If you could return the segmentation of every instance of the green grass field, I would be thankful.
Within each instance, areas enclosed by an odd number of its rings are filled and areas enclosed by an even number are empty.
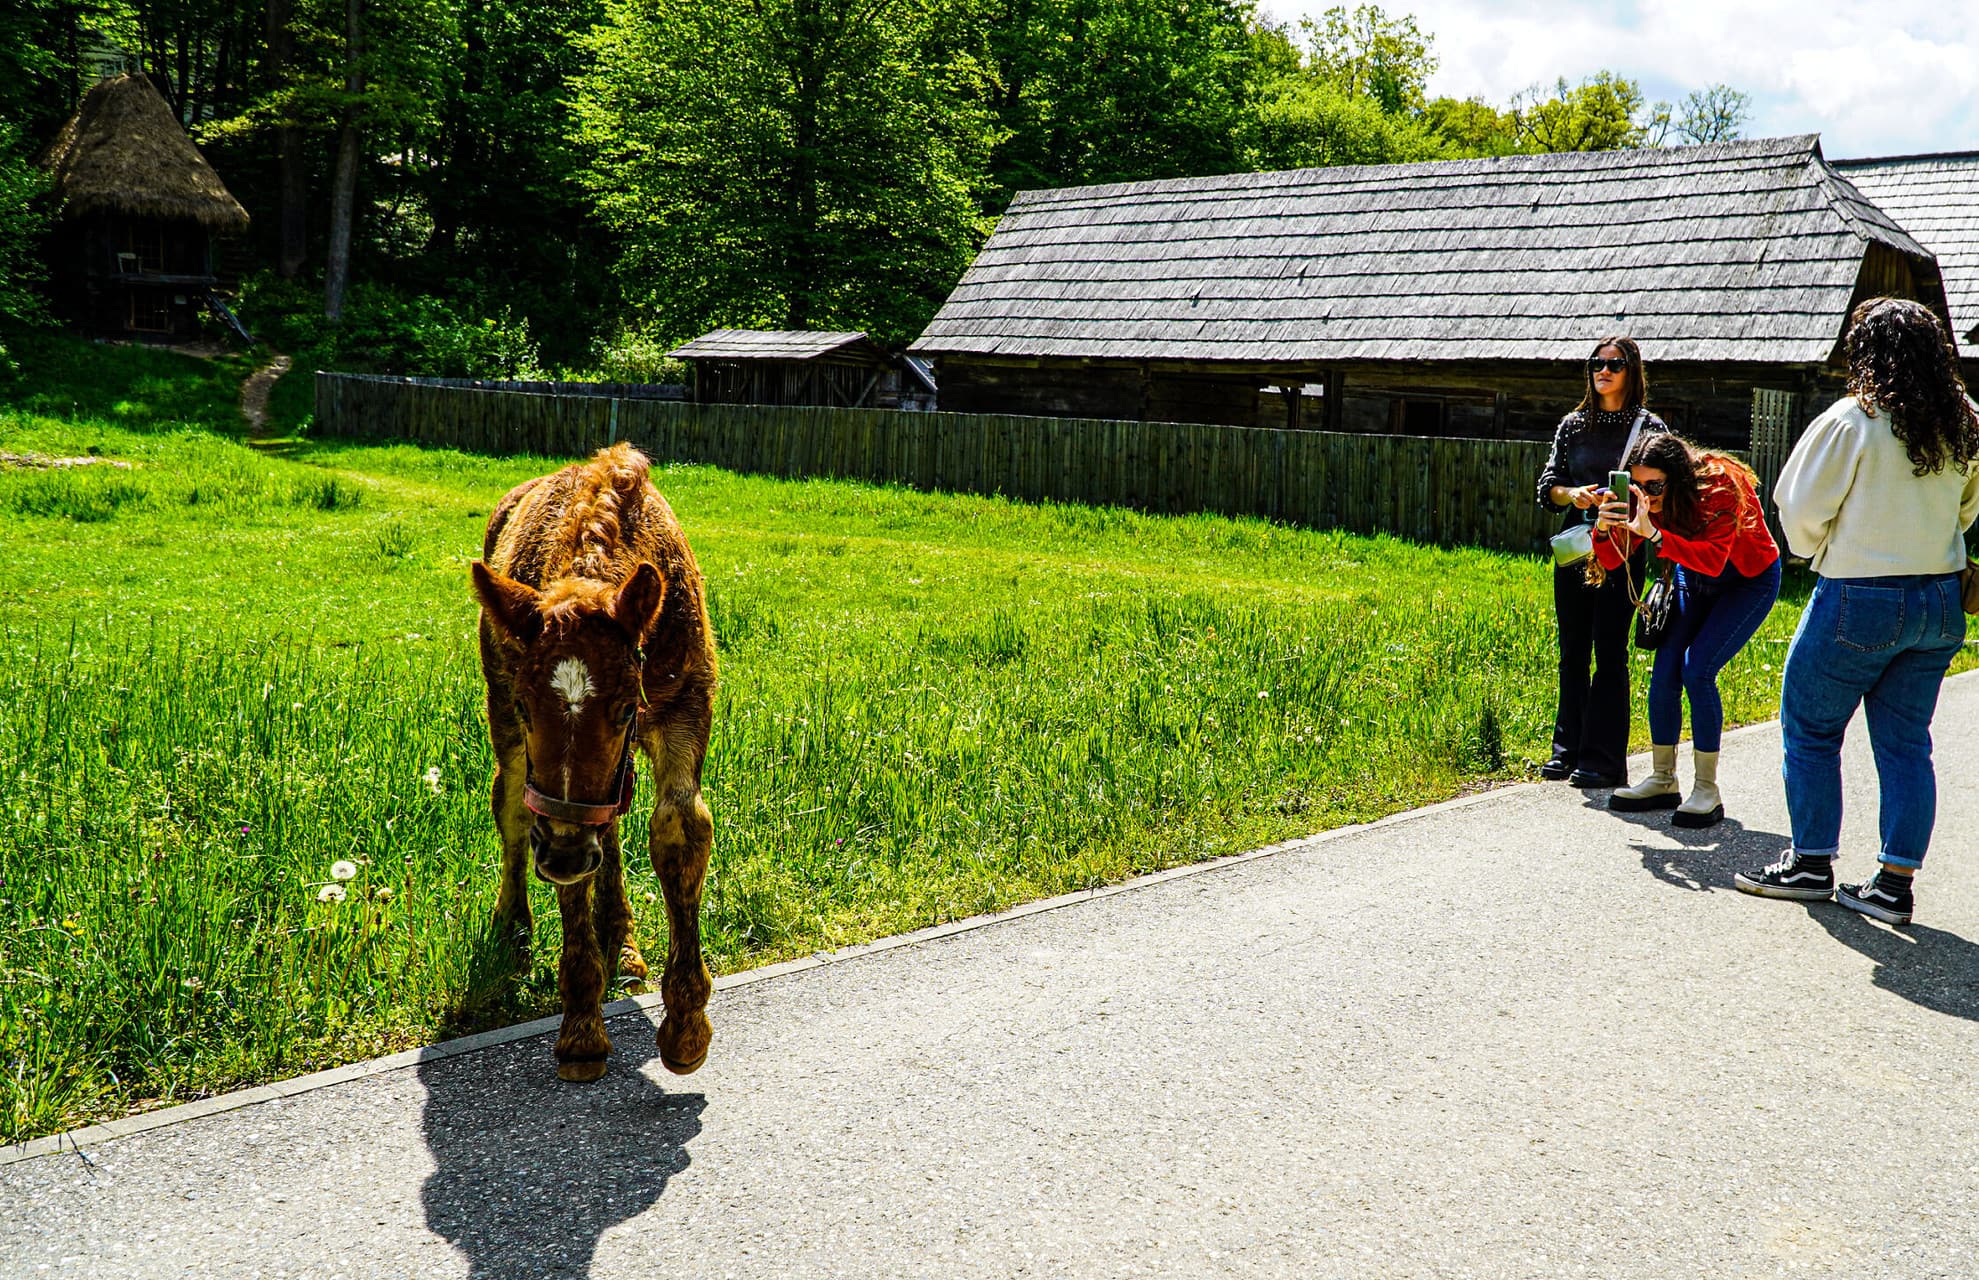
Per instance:
[[[59,386],[0,410],[0,450],[120,459],[133,465],[0,471],[0,1060],[0,1139],[12,1140],[554,1011],[555,900],[539,886],[537,968],[519,980],[498,976],[486,938],[498,848],[484,798],[490,774],[466,570],[494,499],[555,462],[329,442],[260,451],[230,434],[231,391],[247,362],[214,367],[154,353],[90,351],[88,397]],[[705,783],[718,826],[704,919],[713,967],[728,972],[1372,817],[1531,773],[1550,731],[1553,656],[1548,570],[1535,560],[1205,517],[1173,518],[657,467],[705,572],[725,669]],[[1724,681],[1733,720],[1769,716],[1797,603],[1784,603]],[[341,901],[318,900],[338,859],[360,868]],[[649,906],[639,929],[649,955],[662,949],[663,913]],[[635,906],[654,885],[634,855]]]

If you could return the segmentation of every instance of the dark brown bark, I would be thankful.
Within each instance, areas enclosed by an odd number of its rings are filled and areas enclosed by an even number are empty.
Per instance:
[[[331,219],[325,269],[325,317],[334,321],[340,318],[349,277],[350,250],[361,139],[361,96],[364,86],[362,65],[364,0],[347,0],[346,92],[347,102],[342,115],[332,196]]]
[[[301,273],[307,254],[307,179],[303,162],[301,130],[285,122],[275,130],[279,169],[279,237],[277,249],[277,272],[282,279],[293,280]],[[284,88],[293,51],[292,0],[266,0],[266,28],[268,55],[268,76],[271,89]]]

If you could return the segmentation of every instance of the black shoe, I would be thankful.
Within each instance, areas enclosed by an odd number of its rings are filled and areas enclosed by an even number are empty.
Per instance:
[[[1556,781],[1567,779],[1575,770],[1573,764],[1561,758],[1556,756],[1541,766],[1539,770],[1540,775],[1543,779]]]
[[[1829,898],[1835,890],[1831,859],[1801,857],[1790,851],[1777,862],[1757,872],[1738,872],[1734,878],[1735,887],[1741,891],[1765,897],[1800,900],[1821,900]]]
[[[1914,897],[1910,877],[1879,872],[1875,877],[1856,885],[1839,885],[1834,898],[1840,905],[1894,925],[1910,924],[1914,907]]]
[[[1575,769],[1567,779],[1570,786],[1582,789],[1608,789],[1626,785],[1626,780],[1622,775],[1601,773],[1583,769]]]

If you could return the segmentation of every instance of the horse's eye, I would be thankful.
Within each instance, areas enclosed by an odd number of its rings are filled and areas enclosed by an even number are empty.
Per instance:
[[[629,705],[622,710],[618,716],[618,720],[621,725],[631,724],[635,716],[637,708],[636,705]]]

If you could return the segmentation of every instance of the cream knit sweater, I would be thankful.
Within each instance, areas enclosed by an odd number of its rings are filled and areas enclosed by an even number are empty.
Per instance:
[[[1938,474],[1917,475],[1886,414],[1870,418],[1852,397],[1844,397],[1808,426],[1777,479],[1775,501],[1791,551],[1809,560],[1816,573],[1831,578],[1875,577],[1953,572],[1967,563],[1962,533],[1979,517],[1979,463],[1963,474],[1950,463]]]

